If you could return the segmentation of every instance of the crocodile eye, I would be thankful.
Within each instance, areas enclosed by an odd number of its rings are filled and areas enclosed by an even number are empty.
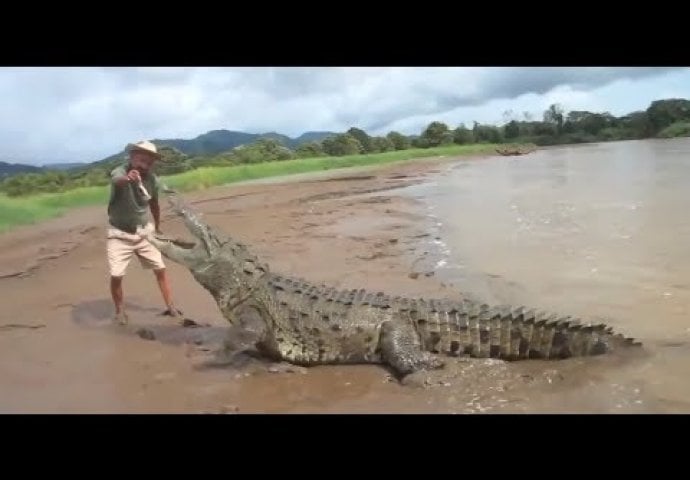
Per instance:
[[[243,265],[243,269],[244,273],[251,275],[255,273],[255,266],[253,262],[245,261]]]

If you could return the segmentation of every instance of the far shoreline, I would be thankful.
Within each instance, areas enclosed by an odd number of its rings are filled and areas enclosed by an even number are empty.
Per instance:
[[[458,147],[427,149],[428,155],[398,158],[393,155],[363,155],[351,157],[337,157],[321,159],[292,160],[225,167],[201,168],[170,177],[160,177],[164,184],[182,194],[193,195],[222,187],[277,183],[288,183],[321,178],[333,178],[360,172],[377,171],[409,165],[432,164],[455,161],[464,159],[471,160],[499,156],[494,150],[495,145],[472,145],[462,149]],[[50,193],[21,197],[7,197],[0,194],[0,235],[63,217],[67,214],[107,203],[108,186],[75,189],[60,193]]]
[[[192,194],[210,189],[235,185],[249,185],[267,183],[287,183],[323,177],[335,177],[359,172],[376,171],[388,167],[412,164],[484,159],[503,156],[495,150],[503,144],[465,144],[410,150],[391,151],[383,153],[336,157],[324,157],[242,164],[224,167],[202,167],[179,174],[161,178],[163,182],[179,193]],[[0,193],[0,236],[18,229],[63,217],[67,213],[107,203],[108,186],[75,188],[58,193],[45,193],[19,197],[9,197]],[[552,151],[558,149],[626,142],[665,141],[678,139],[674,138],[651,138],[560,144],[539,146],[522,156],[541,151]],[[516,143],[510,145],[521,146],[528,144]]]

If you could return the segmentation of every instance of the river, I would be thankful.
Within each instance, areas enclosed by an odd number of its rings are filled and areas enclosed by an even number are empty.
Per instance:
[[[645,346],[646,357],[617,364],[591,381],[583,380],[581,386],[528,403],[533,411],[690,412],[690,239],[690,138],[617,142],[541,149],[531,155],[455,163],[432,182],[407,189],[409,193],[426,202],[430,214],[440,227],[444,257],[439,263],[437,275],[455,286],[490,303],[526,305],[593,320],[604,320],[626,335],[640,339]],[[581,375],[592,375],[591,368]]]

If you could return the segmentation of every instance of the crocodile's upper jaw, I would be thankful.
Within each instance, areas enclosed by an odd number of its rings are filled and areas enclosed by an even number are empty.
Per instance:
[[[139,235],[149,240],[167,258],[192,270],[197,269],[214,260],[215,255],[220,249],[222,242],[209,226],[187,208],[171,200],[171,205],[174,212],[181,217],[186,228],[195,238],[191,241],[170,238],[142,229],[137,230]]]

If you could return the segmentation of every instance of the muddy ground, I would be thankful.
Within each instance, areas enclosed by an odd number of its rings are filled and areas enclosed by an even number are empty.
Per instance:
[[[435,413],[504,412],[643,411],[634,388],[612,385],[610,395],[588,395],[594,385],[600,393],[607,370],[635,367],[618,358],[508,364],[490,360],[451,362],[446,370],[415,379],[414,385],[399,385],[381,366],[326,366],[307,369],[271,366],[249,358],[246,364],[210,368],[206,363],[223,338],[226,324],[208,293],[182,267],[168,262],[174,295],[183,313],[202,326],[186,328],[172,325],[168,317],[158,316],[164,308],[153,276],[133,260],[123,285],[132,325],[125,327],[113,325],[105,249],[106,205],[73,211],[62,217],[0,235],[0,413],[275,413],[416,412]],[[434,232],[418,200],[396,194],[396,190],[439,174],[447,160],[426,161],[388,167],[223,187],[184,196],[211,224],[248,244],[277,271],[344,288],[363,288],[403,295],[430,295],[460,298],[461,292],[436,278],[430,243]],[[173,235],[186,235],[178,219],[171,217],[164,204],[163,232]],[[142,327],[154,335],[140,335]]]

